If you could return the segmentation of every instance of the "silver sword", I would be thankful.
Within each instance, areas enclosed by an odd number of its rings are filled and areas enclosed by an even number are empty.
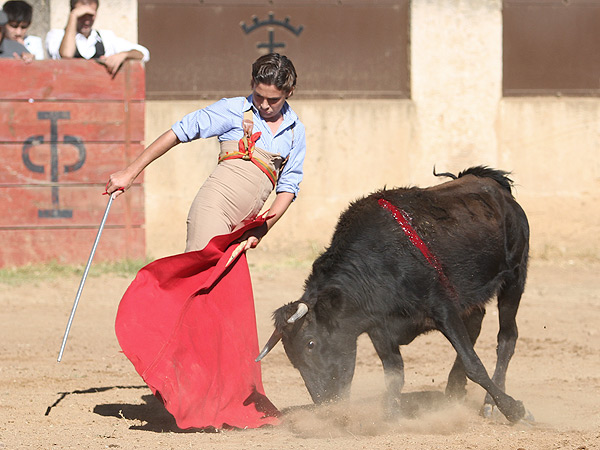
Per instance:
[[[114,192],[109,195],[109,199],[101,222],[88,260],[81,280],[71,312],[66,328],[57,361],[61,361],[73,320],[83,289],[97,246],[106,222],[107,217],[114,198],[113,199]]]

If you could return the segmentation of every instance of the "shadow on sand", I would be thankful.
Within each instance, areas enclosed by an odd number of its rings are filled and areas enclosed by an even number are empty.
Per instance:
[[[104,416],[115,417],[130,420],[140,421],[142,425],[132,425],[129,429],[156,432],[173,432],[177,433],[206,432],[212,433],[220,431],[212,427],[188,429],[183,430],[177,427],[174,417],[166,410],[161,401],[151,394],[141,396],[142,404],[124,404],[120,403],[110,404],[101,404],[94,407],[94,413]],[[442,408],[449,403],[443,392],[433,391],[424,391],[422,392],[407,393],[401,395],[402,418],[416,418],[423,413]],[[288,407],[281,410],[284,423],[287,417],[291,417],[300,412],[317,416],[321,414],[329,414],[331,408],[335,408],[340,404],[319,405],[309,404]],[[366,399],[371,403],[383,404],[377,399]],[[93,393],[99,390],[88,390]]]
[[[214,428],[210,427],[205,429],[189,429],[183,430],[178,427],[174,418],[166,409],[160,400],[151,394],[141,396],[142,404],[101,404],[94,407],[94,413],[104,416],[108,416],[131,420],[141,421],[142,425],[131,425],[129,429],[157,432],[161,433],[164,432],[185,433],[194,432],[217,432]]]

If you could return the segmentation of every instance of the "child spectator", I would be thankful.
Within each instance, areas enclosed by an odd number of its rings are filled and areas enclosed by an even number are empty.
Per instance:
[[[15,41],[25,46],[28,52],[37,60],[44,60],[44,52],[41,37],[27,35],[27,30],[31,24],[33,13],[33,7],[26,2],[21,0],[9,0],[3,4],[3,10],[6,14],[7,18],[7,22],[4,28],[5,38]]]
[[[149,51],[143,46],[132,43],[122,38],[117,37],[114,32],[106,30],[96,30],[92,28],[94,23],[99,5],[99,0],[70,0],[71,11],[65,29],[51,29],[46,38],[46,44],[49,56],[53,59],[74,58],[95,59],[105,65],[109,73],[115,74],[124,61],[131,59],[145,62],[149,60]]]
[[[23,59],[28,63],[33,57],[26,49],[23,45],[4,36],[4,30],[8,20],[6,13],[2,10],[0,10],[0,58],[8,58]]]

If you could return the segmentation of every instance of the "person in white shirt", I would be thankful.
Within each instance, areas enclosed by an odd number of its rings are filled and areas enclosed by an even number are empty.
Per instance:
[[[29,60],[35,59],[40,60],[44,59],[44,52],[41,37],[27,35],[27,31],[31,23],[33,14],[33,7],[26,2],[21,0],[9,0],[3,4],[3,10],[7,17],[7,21],[4,27],[5,38],[17,42],[25,47],[31,56],[26,53],[21,54],[22,59]]]
[[[117,37],[114,32],[106,30],[96,30],[92,28],[95,20],[100,0],[70,0],[71,11],[65,29],[51,29],[46,36],[46,45],[49,56],[53,59],[74,58],[95,59],[105,65],[109,73],[115,74],[126,60],[140,60],[144,62],[149,60],[149,52],[145,47],[130,42],[122,38]]]

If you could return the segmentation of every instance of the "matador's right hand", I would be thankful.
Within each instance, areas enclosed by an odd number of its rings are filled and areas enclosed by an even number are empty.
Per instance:
[[[132,177],[128,174],[126,170],[121,170],[110,175],[109,179],[106,185],[105,194],[114,194],[114,199],[120,195],[126,191],[130,187],[133,182],[134,177]]]

